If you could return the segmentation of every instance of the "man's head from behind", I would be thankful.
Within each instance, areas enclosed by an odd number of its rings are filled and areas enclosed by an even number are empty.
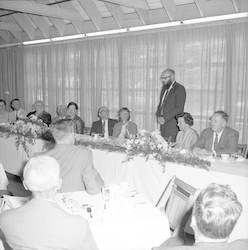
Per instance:
[[[196,240],[205,241],[220,241],[228,239],[238,219],[242,212],[242,207],[241,203],[237,200],[237,196],[231,189],[228,185],[224,185],[212,183],[208,185],[205,189],[203,189],[197,198],[193,209],[193,213],[191,225],[195,232]]]
[[[57,144],[69,144],[73,145],[75,141],[74,126],[74,124],[72,120],[70,119],[62,119],[58,121],[50,126],[52,131],[53,136]]]
[[[41,156],[35,157],[30,159],[26,165],[24,169],[23,175],[24,181],[24,186],[33,193],[36,194],[47,193],[52,192],[56,193],[56,191],[60,189],[61,184],[60,173],[60,167],[58,162],[53,158],[48,156],[43,155]]]

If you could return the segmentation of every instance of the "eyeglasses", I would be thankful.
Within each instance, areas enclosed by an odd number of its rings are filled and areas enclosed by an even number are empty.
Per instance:
[[[160,77],[160,80],[165,80],[170,77],[172,76],[170,75],[166,77]]]

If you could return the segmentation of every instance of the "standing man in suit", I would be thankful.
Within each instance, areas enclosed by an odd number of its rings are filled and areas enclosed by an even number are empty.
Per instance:
[[[192,145],[191,149],[194,155],[201,156],[219,156],[222,154],[238,153],[238,144],[239,132],[227,126],[228,119],[228,115],[226,112],[219,110],[212,115],[211,120],[210,128],[204,129],[201,134],[200,137],[196,143]]]
[[[10,112],[9,116],[10,122],[14,122],[20,118],[27,118],[27,112],[23,109],[21,108],[21,104],[19,99],[16,98],[11,101],[10,105],[13,110],[14,111]]]
[[[243,208],[236,195],[228,185],[224,185],[212,183],[200,192],[200,193],[195,202],[192,214],[191,227],[193,228],[195,236],[195,243],[191,246],[182,246],[182,240],[178,237],[172,237],[167,240],[159,247],[155,247],[151,250],[239,250],[248,249],[248,239],[242,239],[231,242],[228,242],[229,237],[233,230],[242,212]]]
[[[186,98],[186,92],[184,86],[183,86],[175,81],[175,71],[171,69],[167,69],[162,72],[160,79],[163,85],[160,95],[160,100],[159,104],[157,108],[156,115],[158,123],[160,124],[161,134],[164,138],[172,137],[172,141],[175,141],[179,128],[177,127],[177,123],[176,116],[184,111],[184,107]]]
[[[113,130],[114,126],[118,121],[114,119],[110,119],[109,116],[109,110],[107,107],[103,106],[104,107],[100,107],[98,111],[98,117],[101,119],[92,123],[91,134],[95,133],[96,134],[100,134],[104,137],[112,136],[113,134]]]

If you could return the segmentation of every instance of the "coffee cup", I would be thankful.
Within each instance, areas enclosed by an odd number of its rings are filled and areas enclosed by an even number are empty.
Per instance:
[[[221,159],[225,161],[229,159],[229,154],[221,154]]]

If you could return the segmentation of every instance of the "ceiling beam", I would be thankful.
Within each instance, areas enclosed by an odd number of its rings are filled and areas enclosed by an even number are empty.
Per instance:
[[[76,20],[83,21],[83,16],[82,18],[81,14],[76,11],[73,11],[55,7],[49,6],[42,4],[25,1],[0,1],[0,8],[3,9],[9,10],[31,14],[50,17],[61,19],[71,20]]]
[[[0,29],[0,38],[1,36],[3,40],[8,44],[10,43],[10,36],[8,31],[1,31]]]
[[[119,5],[133,8],[137,8],[147,10],[149,10],[149,7],[146,1],[142,0],[134,0],[136,1],[132,0],[102,0],[102,1],[111,3]]]
[[[26,16],[27,15],[25,15],[18,13],[14,13],[16,14],[12,14],[13,19],[14,19],[23,30],[24,31],[25,31],[29,38],[32,40],[35,38],[35,29],[33,25],[30,21]]]
[[[118,5],[106,2],[105,3],[105,4],[108,9],[112,15],[116,22],[120,28],[123,28],[124,20],[124,14],[120,6]]]
[[[66,25],[64,21],[62,20],[57,19],[53,18],[49,18],[49,19],[53,24],[54,26],[62,37],[63,36],[65,35],[65,27]]]
[[[176,6],[174,0],[161,0],[161,2],[163,6],[167,13],[170,20],[170,21],[174,21],[176,18]]]
[[[196,5],[201,16],[202,17],[206,16],[205,15],[205,10],[206,0],[195,0]]]
[[[78,33],[82,33],[83,29],[83,22],[81,21],[75,20],[71,20],[72,25],[73,25]],[[72,4],[73,3],[68,2],[65,2],[61,3],[58,5],[64,9],[72,10],[73,11],[77,11]]]
[[[0,22],[0,30],[16,31],[22,31],[22,29],[15,23],[4,22]]]
[[[96,6],[93,2],[92,0],[78,0],[78,1],[81,5],[94,24],[96,27],[98,31],[100,31],[102,30],[102,26],[103,18],[101,14]]]
[[[44,36],[45,38],[49,38],[49,31],[50,27],[43,17],[37,16],[38,15],[33,15],[29,14],[28,16],[41,32]]]
[[[240,0],[232,0],[233,5],[236,12],[240,12]]]
[[[144,25],[147,25],[148,23],[148,11],[143,9],[135,8],[135,9],[138,14],[140,19]]]

